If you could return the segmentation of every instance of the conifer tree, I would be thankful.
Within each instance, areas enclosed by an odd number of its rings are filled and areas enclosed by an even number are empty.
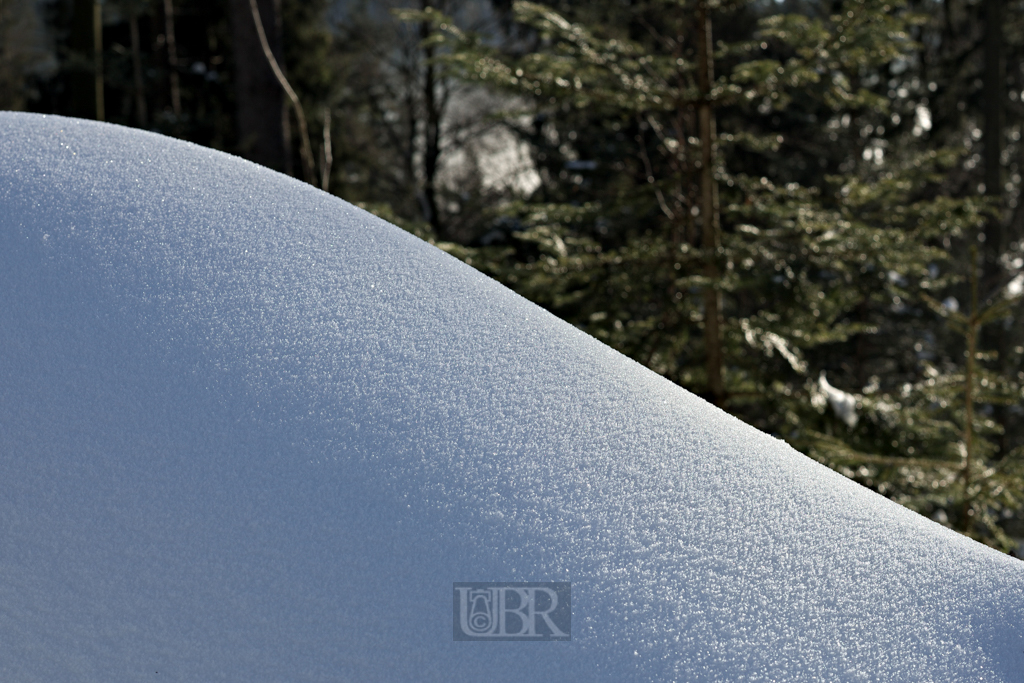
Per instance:
[[[465,78],[484,81],[533,102],[518,132],[531,143],[545,182],[532,198],[504,205],[495,220],[508,236],[502,244],[471,248],[449,244],[450,250],[561,316],[670,378],[871,487],[999,546],[1008,546],[990,517],[1000,508],[1021,507],[1011,483],[985,471],[984,434],[996,428],[970,417],[977,395],[935,402],[926,396],[933,387],[974,387],[981,370],[924,363],[911,349],[931,332],[913,326],[942,327],[931,295],[958,282],[948,246],[976,234],[986,219],[982,202],[943,194],[944,175],[961,160],[955,151],[916,150],[909,144],[890,154],[884,128],[914,114],[903,96],[887,94],[882,76],[916,49],[909,32],[921,19],[897,3],[847,0],[835,14],[758,14],[758,5],[715,6],[697,2],[641,4],[623,25],[594,32],[541,4],[515,3],[515,19],[533,32],[533,47],[518,54],[499,51],[435,18],[458,48],[446,64]],[[966,455],[956,460],[946,444],[966,442]],[[1006,474],[1016,470],[1017,454],[1006,454]],[[715,38],[715,25],[726,26],[727,42]],[[1020,389],[1002,381],[1004,400]],[[980,527],[964,520],[970,515],[984,521]],[[902,391],[908,404],[891,399]]]

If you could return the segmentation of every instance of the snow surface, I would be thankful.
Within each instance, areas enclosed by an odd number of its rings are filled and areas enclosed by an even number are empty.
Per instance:
[[[0,115],[0,681],[234,681],[1020,681],[1024,670],[1024,566],[867,491],[657,376],[438,250],[337,198],[234,157],[145,132],[66,118],[6,113]],[[451,586],[453,581],[572,581],[572,642],[451,642]]]

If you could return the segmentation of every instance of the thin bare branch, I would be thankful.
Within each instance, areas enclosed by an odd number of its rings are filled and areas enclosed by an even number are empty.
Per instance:
[[[642,135],[637,135],[637,140],[640,152],[640,156],[645,168],[649,181],[653,182],[654,177],[652,164],[646,150],[646,145]],[[654,185],[655,194],[660,208],[669,220],[675,220],[675,214],[668,205],[666,201],[663,193],[656,183]]]
[[[266,36],[256,0],[249,0],[250,8],[260,42],[267,61],[280,85],[288,97],[295,112],[299,127],[300,139],[300,154],[303,164],[304,180],[312,185],[315,181],[315,170],[312,151],[305,114],[298,97],[285,76],[273,54]]]

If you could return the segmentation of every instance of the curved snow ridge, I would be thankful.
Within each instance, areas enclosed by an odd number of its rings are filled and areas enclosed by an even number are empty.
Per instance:
[[[871,493],[683,391],[424,242],[336,198],[240,159],[149,133],[73,119],[0,112],[0,530],[0,673],[5,680],[457,681],[1016,680],[1024,666],[1024,566]],[[452,642],[451,588],[453,581],[571,581],[572,642]]]

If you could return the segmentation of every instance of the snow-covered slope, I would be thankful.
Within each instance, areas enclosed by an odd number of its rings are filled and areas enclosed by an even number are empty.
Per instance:
[[[1024,671],[1024,564],[962,538],[867,491],[681,390],[436,249],[334,197],[236,158],[152,134],[80,120],[0,113],[0,681],[266,681],[862,681],[1019,681]],[[572,642],[452,642],[453,581],[572,581]]]

